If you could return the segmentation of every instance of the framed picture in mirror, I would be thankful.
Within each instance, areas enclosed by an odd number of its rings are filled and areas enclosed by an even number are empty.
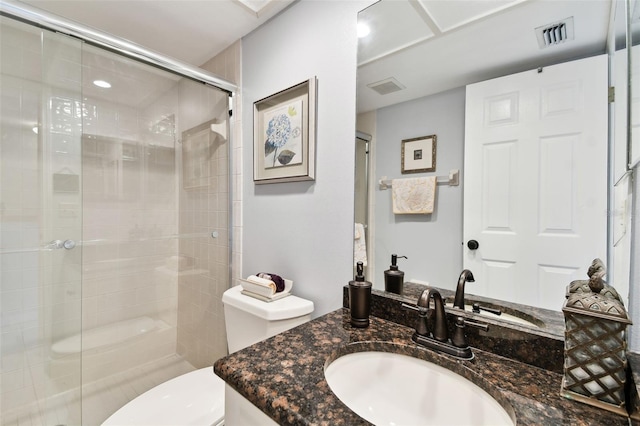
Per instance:
[[[436,170],[436,145],[437,139],[436,135],[429,135],[427,136],[402,140],[401,155],[401,172],[404,174],[410,173],[433,172]]]
[[[316,77],[307,80],[254,103],[254,180],[255,184],[310,180],[314,180],[315,174],[315,136],[316,98]]]

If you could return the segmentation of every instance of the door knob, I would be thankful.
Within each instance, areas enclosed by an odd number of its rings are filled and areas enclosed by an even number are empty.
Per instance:
[[[469,240],[467,243],[467,247],[471,250],[476,250],[479,248],[479,244],[477,240]]]
[[[73,240],[69,239],[64,241],[63,246],[65,249],[70,250],[76,247],[76,242]]]

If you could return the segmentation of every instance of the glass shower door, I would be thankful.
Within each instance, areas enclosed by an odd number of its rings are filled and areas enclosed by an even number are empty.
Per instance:
[[[82,130],[81,75],[81,41],[43,31],[2,17],[0,21],[1,58],[0,63],[0,303],[0,409],[2,424],[40,423],[45,424],[81,424],[80,386],[81,382],[80,342],[81,318],[81,251],[78,243],[81,239],[81,134]],[[70,351],[60,350],[60,341],[70,347]]]
[[[100,424],[121,406],[153,386],[197,368],[208,367],[226,352],[221,294],[229,287],[230,255],[230,155],[228,93],[83,42],[2,17],[0,25],[0,425],[31,423],[53,425]]]

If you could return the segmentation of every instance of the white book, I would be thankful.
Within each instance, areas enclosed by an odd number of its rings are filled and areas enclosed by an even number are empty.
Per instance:
[[[276,292],[274,288],[254,282],[249,281],[245,279],[240,279],[240,283],[244,291],[246,291],[263,296],[272,300],[277,300],[273,298],[281,294],[285,293],[289,294],[291,291],[293,283],[291,280],[284,279],[285,285],[283,292]],[[281,296],[277,298],[285,297]]]
[[[252,292],[253,293],[261,295],[265,297],[270,297],[277,293],[272,287],[252,282],[244,279],[240,279],[241,285],[243,290]]]

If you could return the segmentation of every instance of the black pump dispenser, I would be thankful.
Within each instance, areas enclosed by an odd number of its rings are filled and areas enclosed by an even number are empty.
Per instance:
[[[369,326],[369,320],[371,300],[371,294],[372,284],[365,280],[363,262],[357,262],[356,275],[354,280],[349,282],[349,304],[351,319],[350,323],[353,327],[360,328],[365,328]]]
[[[365,280],[363,265],[363,262],[358,262],[357,265],[356,272],[355,281],[362,282],[366,281]]]
[[[384,271],[385,285],[385,291],[394,293],[398,294],[402,294],[403,290],[404,272],[399,270],[397,264],[397,258],[403,258],[407,259],[407,256],[399,256],[396,254],[391,254],[391,262],[390,269]]]

